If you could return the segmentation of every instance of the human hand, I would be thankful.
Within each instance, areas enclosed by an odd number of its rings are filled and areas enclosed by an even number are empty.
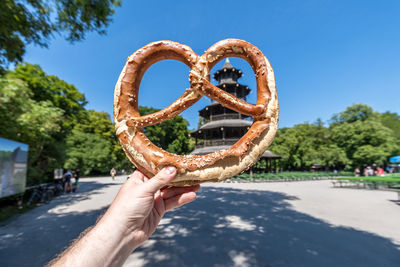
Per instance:
[[[121,188],[118,194],[107,212],[102,219],[111,223],[114,227],[118,227],[121,233],[129,238],[129,243],[135,248],[150,237],[155,230],[161,219],[166,212],[190,202],[196,198],[196,192],[200,189],[199,185],[188,187],[166,187],[168,183],[172,181],[176,175],[176,167],[165,167],[157,175],[150,179],[139,171],[135,171]]]
[[[196,198],[196,193],[200,187],[199,185],[188,187],[166,187],[168,183],[172,181],[176,175],[176,170],[173,166],[162,169],[158,174],[150,180],[139,171],[135,171],[121,188],[119,192],[108,210],[96,225],[72,244],[69,248],[51,262],[48,266],[122,266],[125,261],[135,248],[147,239],[155,230],[165,212],[190,202]]]

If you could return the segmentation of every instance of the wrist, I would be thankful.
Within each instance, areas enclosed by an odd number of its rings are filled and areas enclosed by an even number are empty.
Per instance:
[[[106,220],[100,220],[93,228],[89,233],[87,237],[90,241],[89,240],[88,244],[95,244],[96,248],[93,248],[96,254],[102,257],[101,262],[103,266],[122,266],[126,259],[132,252],[137,246],[131,241],[117,225],[111,223]]]
[[[97,235],[101,235],[105,242],[112,243],[115,245],[120,245],[125,247],[132,251],[137,248],[141,244],[137,242],[134,233],[135,233],[134,229],[128,228],[127,223],[116,219],[116,217],[105,214],[101,219],[96,225],[93,230],[95,231]]]

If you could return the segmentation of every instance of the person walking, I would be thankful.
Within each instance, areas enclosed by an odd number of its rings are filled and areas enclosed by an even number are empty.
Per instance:
[[[356,168],[354,172],[354,176],[357,177],[359,177],[361,172],[359,168]]]
[[[112,180],[115,180],[116,171],[113,167],[110,172],[111,177],[112,175]]]
[[[71,184],[72,173],[70,169],[68,169],[66,173],[64,175],[65,184],[64,185],[64,193],[67,193],[72,192],[72,182]]]
[[[74,178],[75,178],[74,191],[75,192],[77,192],[79,188],[79,183],[80,173],[80,169],[76,168],[78,169],[75,169]]]

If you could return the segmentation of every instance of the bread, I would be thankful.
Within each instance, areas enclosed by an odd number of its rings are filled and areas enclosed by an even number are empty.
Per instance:
[[[174,165],[178,170],[178,175],[170,184],[176,186],[187,186],[209,181],[221,181],[236,175],[247,169],[258,160],[272,142],[278,127],[279,110],[273,69],[267,59],[259,49],[246,41],[235,39],[225,39],[212,46],[200,57],[187,46],[171,41],[160,41],[151,43],[138,50],[129,57],[120,75],[115,88],[114,105],[114,117],[116,133],[126,154],[132,163],[148,177],[152,177],[165,166]],[[156,124],[174,117],[198,101],[203,96],[208,96],[228,108],[253,117],[254,121],[247,133],[236,143],[230,148],[201,156],[197,155],[176,155],[163,150],[152,143],[145,135],[143,131],[145,126]],[[163,59],[174,59],[183,62],[191,69],[189,77],[191,85],[180,97],[165,109],[149,115],[140,116],[138,108],[138,95],[141,80],[146,70],[153,64]],[[249,104],[233,96],[210,83],[210,71],[215,64],[226,57],[241,57],[251,65],[256,76],[257,86],[257,101],[256,105]]]

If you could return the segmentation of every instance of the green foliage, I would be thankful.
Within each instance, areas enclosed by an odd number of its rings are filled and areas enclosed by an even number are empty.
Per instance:
[[[105,34],[105,29],[110,23],[116,7],[120,6],[121,0],[99,0],[95,1],[73,0],[55,0],[51,1],[39,0],[2,0],[0,3],[0,68],[4,68],[10,62],[21,62],[25,51],[26,44],[32,43],[43,47],[47,47],[51,37],[56,33],[60,33],[69,41],[74,42],[84,39],[87,32],[95,31],[101,34]]]
[[[81,120],[75,126],[72,134],[68,136],[66,150],[67,151],[65,167],[68,168],[80,168],[84,175],[92,174],[107,173],[113,167],[120,170],[122,169],[129,170],[134,166],[129,161],[122,149],[119,142],[116,137],[113,124],[108,113],[104,112],[97,112],[93,110],[86,110],[82,113]],[[77,142],[73,140],[82,140],[82,134],[90,134],[84,137],[86,145],[82,146],[85,148],[90,144],[92,139],[96,141],[99,137],[103,142],[104,151],[108,151],[107,161],[104,161],[104,152],[99,156],[97,164],[102,168],[94,169],[96,159],[92,156],[96,155],[90,148],[86,149],[76,147]]]
[[[61,127],[63,116],[63,110],[56,107],[49,101],[36,101],[31,98],[33,94],[28,87],[23,81],[8,73],[0,79],[0,136],[29,144],[28,173],[30,178],[27,183],[40,180],[41,178],[54,162],[53,158],[48,156],[54,152],[46,153],[50,149],[58,142],[55,142],[53,136],[57,134]]]
[[[79,92],[73,85],[69,84],[55,76],[46,74],[39,66],[25,63],[17,66],[14,71],[10,71],[5,74],[1,80],[0,134],[3,138],[4,137],[29,144],[28,169],[28,184],[41,182],[52,178],[52,169],[61,167],[65,158],[65,142],[66,138],[73,128],[85,114],[84,106],[86,102],[84,95]]]
[[[13,78],[8,74],[0,78],[0,132],[3,137],[13,137],[17,135],[20,127],[17,123],[15,123],[21,114],[29,111],[30,107],[27,99],[31,99],[30,98],[32,94],[24,82],[18,79]]]
[[[77,168],[81,169],[83,175],[107,173],[109,171],[110,167],[111,146],[108,140],[104,139],[97,135],[92,133],[85,133],[77,130],[73,130],[71,134],[67,138],[67,159],[64,165],[65,168],[73,169]]]
[[[391,152],[387,153],[384,148],[380,147],[382,146],[375,147],[371,145],[364,145],[359,147],[358,147],[356,151],[354,152],[353,157],[354,162],[357,166],[361,166],[364,164],[369,165],[376,164],[380,166],[381,166],[387,161],[388,155],[391,155]]]
[[[378,177],[374,176],[370,177],[340,177],[333,179],[335,180],[349,183],[362,184],[368,185],[374,187],[379,186],[377,185],[382,185],[390,187],[392,186],[399,187],[400,185],[400,175],[399,175],[393,174],[395,175],[388,175],[384,177]]]
[[[53,169],[62,167],[69,168],[80,168],[83,175],[102,174],[107,173],[112,168],[130,170],[133,166],[125,155],[115,134],[113,124],[108,113],[85,109],[86,101],[85,96],[73,86],[55,76],[46,74],[39,66],[25,63],[17,66],[14,71],[7,72],[0,80],[0,136],[29,144],[28,169],[28,184],[33,184],[51,180]],[[190,152],[194,145],[194,141],[189,139],[188,122],[178,115],[177,117],[157,125],[147,127],[145,131],[149,138],[157,145],[173,153],[184,154]],[[154,108],[140,107],[142,114],[147,114],[155,112]]]
[[[303,180],[319,178],[323,178],[343,176],[351,176],[352,174],[353,173],[345,172],[340,172],[336,173],[330,172],[281,172],[277,173],[255,173],[251,175],[247,173],[244,173],[236,176],[232,179],[250,179],[273,180]]]
[[[344,149],[348,158],[352,160],[351,164],[353,168],[362,166],[365,164],[370,165],[374,163],[377,164],[382,165],[386,162],[388,157],[392,156],[399,148],[398,143],[395,136],[395,132],[391,129],[383,125],[379,119],[379,114],[373,113],[370,107],[363,105],[355,105],[348,108],[340,116],[344,118],[357,117],[358,121],[352,119],[337,121],[331,124],[330,129],[332,139],[340,148]],[[352,114],[364,114],[359,116],[352,116]],[[350,114],[346,114],[348,110]]]
[[[147,137],[156,145],[170,152],[177,154],[186,154],[190,152],[193,148],[193,142],[190,143],[188,126],[188,122],[180,116],[176,116],[176,117],[158,124],[146,127],[144,131]],[[145,115],[153,113],[159,111],[158,109],[140,106],[139,111],[141,115]]]
[[[17,204],[20,199],[24,197],[23,193],[19,194],[18,194],[1,198],[0,201],[0,222],[6,221],[7,220],[13,217],[14,215],[21,214],[35,207],[33,204],[29,206],[26,204],[27,200],[28,199],[24,199],[26,203],[24,203],[20,206]],[[30,194],[25,194],[26,197]],[[28,192],[31,193],[33,192]]]
[[[52,179],[52,169],[61,167],[72,168],[80,168],[84,175],[107,173],[112,168],[129,170],[132,166],[122,149],[116,137],[113,124],[108,114],[85,109],[86,99],[74,86],[54,76],[46,74],[38,65],[20,64],[13,70],[0,77],[0,136],[29,144],[28,184],[37,183]],[[367,164],[374,164],[384,165],[389,157],[400,153],[399,137],[400,116],[394,113],[376,113],[370,107],[358,104],[348,108],[332,118],[332,123],[326,128],[320,119],[313,124],[307,123],[298,124],[291,128],[280,129],[270,150],[284,157],[278,161],[278,169],[283,170],[309,170],[314,165],[321,165],[326,170],[341,169],[350,169]],[[188,124],[180,115],[160,124],[149,126],[144,129],[147,136],[156,145],[175,154],[187,154],[194,148],[194,140],[189,137]],[[157,109],[146,107],[139,107],[141,115],[155,113]],[[303,177],[303,173],[292,176],[299,178]],[[274,179],[281,174],[276,174]]]
[[[399,145],[400,145],[400,115],[396,114],[397,113],[386,112],[385,113],[377,114],[379,115],[379,119],[384,126],[392,130],[397,140]],[[400,154],[400,150],[398,153]]]
[[[75,125],[74,129],[86,133],[91,133],[95,134],[104,139],[108,139],[110,140],[115,136],[115,132],[113,124],[108,113],[104,112],[99,112],[92,110],[84,110],[79,123]]]
[[[283,160],[279,160],[278,165],[280,169],[289,170],[309,170],[313,164],[318,164],[325,167],[325,170],[331,169],[351,169],[373,164],[384,165],[389,157],[400,153],[399,134],[400,136],[400,116],[394,113],[378,113],[373,111],[371,107],[361,104],[356,104],[333,116],[329,127],[325,127],[320,119],[314,124],[305,123],[296,125],[291,128],[279,129],[270,150],[275,153],[283,156]]]
[[[284,158],[278,162],[280,169],[286,169],[309,170],[315,163],[323,166],[327,169],[337,167],[343,167],[349,162],[343,150],[336,146],[329,138],[328,129],[324,127],[321,123],[313,124],[304,123],[296,125],[292,128],[280,129],[277,134],[271,147],[270,150]]]
[[[356,104],[349,107],[344,111],[340,113],[333,116],[331,120],[333,124],[338,123],[350,123],[358,121],[364,121],[370,118],[375,115],[374,114],[372,109],[370,106],[363,104]]]
[[[82,113],[87,102],[84,95],[77,90],[72,84],[69,84],[55,76],[46,74],[38,65],[34,65],[27,63],[22,64],[18,64],[14,71],[9,73],[9,75],[23,81],[29,88],[31,95],[31,99],[39,102],[42,101],[49,101],[56,107],[63,110],[65,119],[63,122],[62,129],[63,134],[66,135],[82,117]]]
[[[63,112],[63,110],[53,106],[50,101],[45,101],[37,102],[32,100],[28,100],[31,104],[28,112],[23,113],[18,117],[17,122],[20,126],[20,134],[24,136],[24,140],[30,143],[36,143],[36,146],[42,146],[46,142],[51,140],[53,134],[58,132],[61,128],[61,124]]]

